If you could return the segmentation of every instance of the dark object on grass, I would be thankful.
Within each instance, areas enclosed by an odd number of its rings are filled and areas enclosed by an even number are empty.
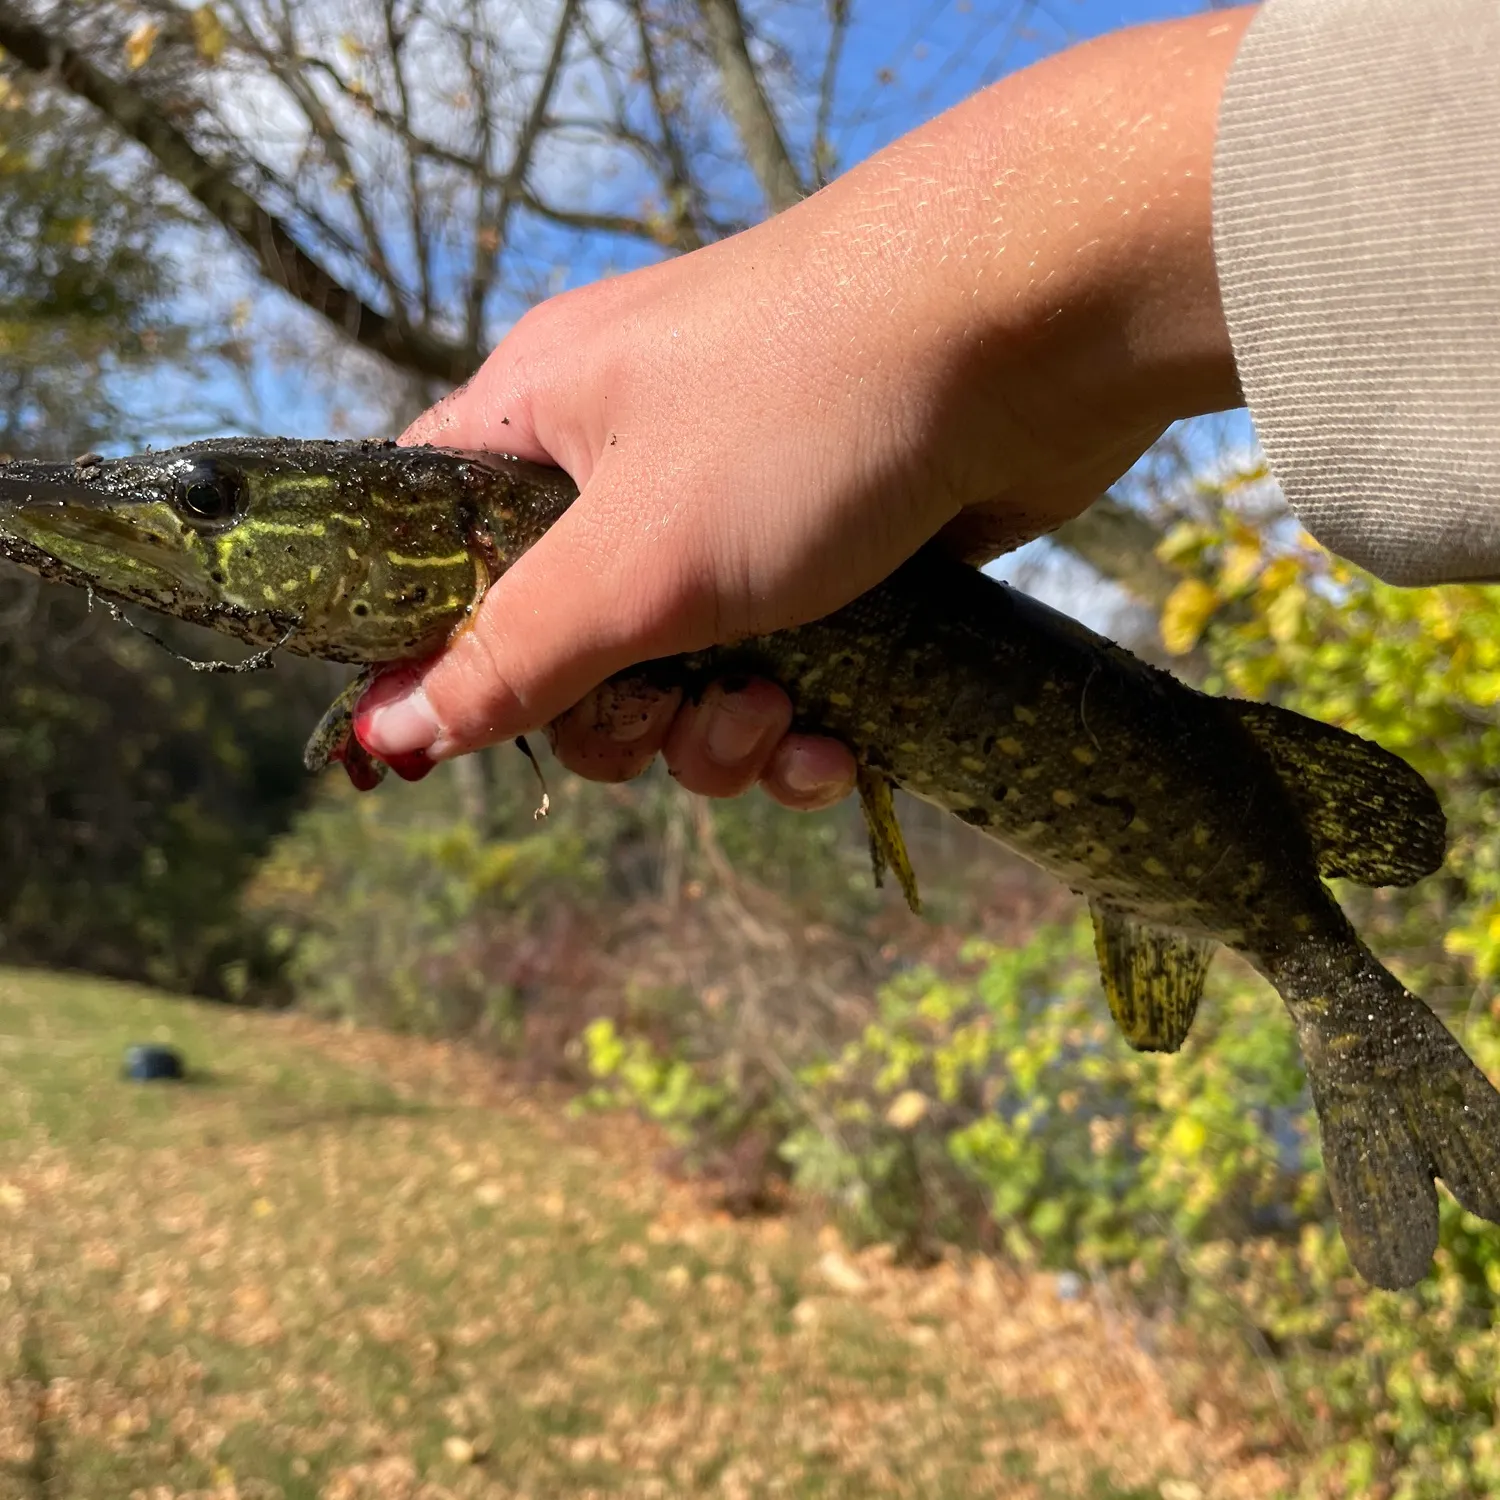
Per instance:
[[[186,1067],[181,1054],[171,1047],[154,1044],[142,1044],[129,1047],[125,1055],[123,1075],[127,1080],[141,1082],[185,1079]]]

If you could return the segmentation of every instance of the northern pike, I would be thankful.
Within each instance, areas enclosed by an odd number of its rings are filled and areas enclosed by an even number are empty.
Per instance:
[[[1435,1015],[1368,951],[1324,882],[1335,875],[1370,885],[1409,884],[1438,868],[1445,854],[1445,819],[1434,793],[1411,767],[1371,742],[1281,708],[1204,695],[1054,610],[929,548],[854,602],[814,623],[644,666],[650,679],[694,693],[716,677],[762,674],[789,692],[798,729],[841,739],[853,751],[876,864],[892,867],[913,905],[917,892],[892,806],[893,786],[936,804],[1037,864],[1089,900],[1104,990],[1116,1021],[1136,1049],[1175,1051],[1187,1037],[1216,945],[1241,953],[1280,994],[1297,1030],[1320,1126],[1330,1193],[1353,1264],[1373,1284],[1398,1289],[1422,1279],[1437,1243],[1436,1177],[1470,1213],[1500,1223],[1500,1096]],[[490,583],[562,514],[577,492],[561,472],[501,456],[392,445],[271,440],[220,440],[116,460],[0,464],[0,553],[45,576],[226,632],[252,645],[373,667],[432,654],[463,624]],[[308,747],[313,768],[338,758],[365,784],[377,773],[351,736],[350,711],[363,676],[336,702]]]

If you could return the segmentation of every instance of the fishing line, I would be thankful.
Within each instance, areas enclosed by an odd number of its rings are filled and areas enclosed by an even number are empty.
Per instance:
[[[118,604],[111,600],[104,600],[105,607],[112,618],[146,638],[175,660],[193,671],[216,674],[240,674],[272,669],[275,665],[273,655],[288,643],[300,628],[301,620],[294,620],[277,641],[239,662],[194,658],[179,651],[154,632],[129,618]],[[90,612],[97,596],[90,584],[87,588]]]

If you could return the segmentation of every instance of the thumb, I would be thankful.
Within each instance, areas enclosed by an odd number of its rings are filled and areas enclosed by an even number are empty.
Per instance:
[[[381,758],[424,753],[435,761],[536,729],[561,715],[605,679],[644,660],[707,646],[716,638],[717,611],[711,569],[697,564],[709,554],[699,545],[693,522],[650,521],[608,465],[559,521],[491,586],[472,618],[431,662],[395,668],[381,677],[359,705],[355,726],[362,745]]]

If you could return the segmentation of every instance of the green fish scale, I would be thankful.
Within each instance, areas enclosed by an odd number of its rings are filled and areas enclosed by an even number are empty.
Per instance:
[[[1323,928],[1330,904],[1305,832],[1267,758],[1216,699],[1193,691],[1049,608],[954,562],[927,554],[826,620],[688,659],[695,683],[726,672],[766,674],[789,690],[798,728],[837,737],[897,784],[1017,850],[1081,893],[1120,905],[1141,918],[1204,934],[1246,951],[1291,935],[1296,916]]]

